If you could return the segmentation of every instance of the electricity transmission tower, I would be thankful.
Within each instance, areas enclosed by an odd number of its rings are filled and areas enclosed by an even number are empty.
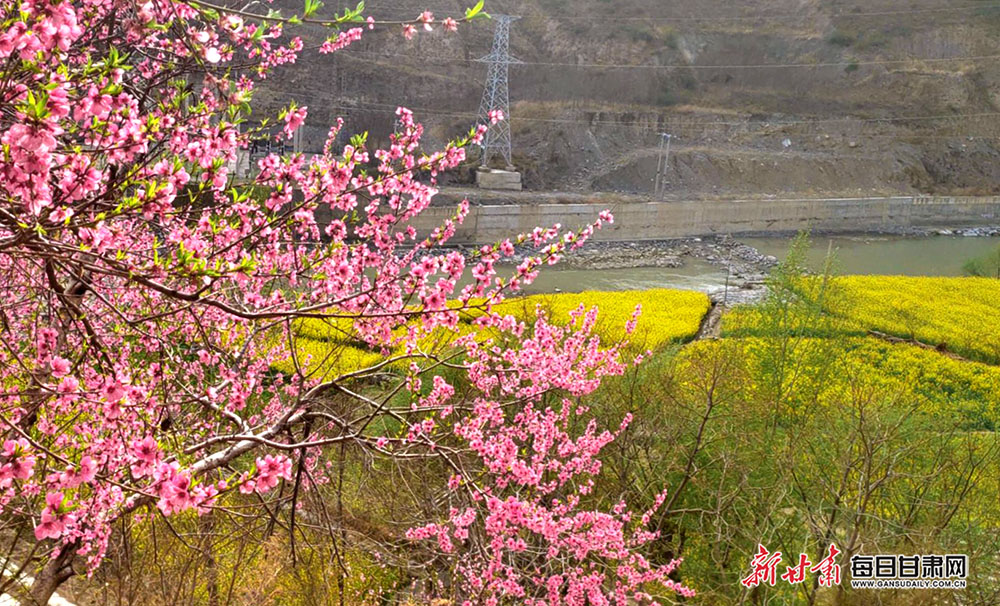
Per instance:
[[[490,125],[490,112],[498,110],[503,113],[504,119],[496,124],[491,126],[484,136],[482,143],[482,156],[481,165],[486,167],[491,159],[498,154],[504,158],[508,169],[513,170],[511,155],[511,139],[509,97],[509,65],[520,61],[510,56],[509,39],[511,23],[521,17],[505,15],[493,15],[496,24],[493,45],[490,53],[476,61],[488,64],[486,83],[479,111],[479,122]]]

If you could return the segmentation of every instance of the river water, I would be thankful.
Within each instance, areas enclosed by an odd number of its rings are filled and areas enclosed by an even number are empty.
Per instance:
[[[814,236],[807,262],[815,269],[820,269],[829,250],[834,252],[836,274],[851,275],[961,276],[966,261],[998,249],[1000,237],[967,237],[955,236],[909,237],[860,235],[856,236]],[[710,292],[724,288],[727,278],[725,270],[698,259],[686,258],[682,268],[580,269],[544,268],[537,281],[525,290],[529,293],[550,292],[577,292],[585,290],[631,290],[669,287]],[[739,238],[740,241],[756,248],[762,253],[784,259],[792,241],[788,238]]]

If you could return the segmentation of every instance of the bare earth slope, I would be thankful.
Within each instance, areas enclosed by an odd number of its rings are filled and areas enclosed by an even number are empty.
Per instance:
[[[671,197],[909,193],[993,193],[1000,190],[1000,4],[987,2],[788,0],[531,0],[517,1],[488,0],[487,11],[521,15],[512,35],[512,52],[525,63],[511,68],[515,159],[531,189],[649,193],[656,168],[660,132],[674,134],[668,173]],[[392,130],[392,108],[406,104],[426,123],[433,142],[468,129],[479,104],[485,67],[473,59],[488,53],[493,26],[485,20],[450,36],[439,30],[406,43],[397,32],[374,33],[347,50],[326,57],[312,53],[270,83],[271,100],[294,98],[311,108],[305,148],[320,148],[328,125],[337,115],[347,118],[349,133],[369,129],[377,140]],[[372,0],[367,7],[379,16],[411,16],[428,7],[440,17],[459,14],[468,3],[451,0]],[[337,1],[329,1],[323,11],[337,10]],[[471,170],[454,178],[468,180]]]

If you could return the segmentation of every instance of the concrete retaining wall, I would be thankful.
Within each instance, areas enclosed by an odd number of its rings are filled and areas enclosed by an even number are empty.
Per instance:
[[[485,189],[520,191],[522,190],[522,178],[520,173],[515,171],[490,170],[480,167],[476,172],[476,182],[479,187]]]
[[[737,234],[798,231],[804,229],[849,232],[888,230],[907,227],[934,226],[968,227],[1000,224],[1000,197],[903,197],[884,198],[797,199],[627,203],[616,206],[596,204],[485,205],[472,207],[464,224],[460,226],[452,242],[456,244],[474,244],[489,243],[543,226],[561,223],[564,228],[576,228],[593,221],[601,210],[611,207],[616,222],[596,233],[596,239],[603,241],[635,241],[718,234]],[[422,236],[452,216],[454,208],[449,206],[428,208],[413,224]]]

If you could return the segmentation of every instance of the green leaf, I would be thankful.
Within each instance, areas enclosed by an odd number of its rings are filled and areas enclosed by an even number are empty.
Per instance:
[[[122,85],[116,83],[114,84],[110,84],[102,89],[101,89],[100,93],[113,96],[120,94],[124,90]]]
[[[305,0],[304,16],[308,17],[318,11],[323,6],[323,2],[319,0]]]
[[[466,10],[465,17],[468,20],[475,18],[482,10],[484,6],[484,0],[479,0],[479,2],[473,7]]]
[[[46,118],[49,114],[47,109],[48,95],[47,91],[42,90],[37,93],[29,90],[27,93],[26,102],[22,107],[24,113],[33,118],[40,120]]]
[[[367,139],[368,132],[357,134],[353,135],[350,140],[352,145],[355,149],[359,149],[365,146]]]

